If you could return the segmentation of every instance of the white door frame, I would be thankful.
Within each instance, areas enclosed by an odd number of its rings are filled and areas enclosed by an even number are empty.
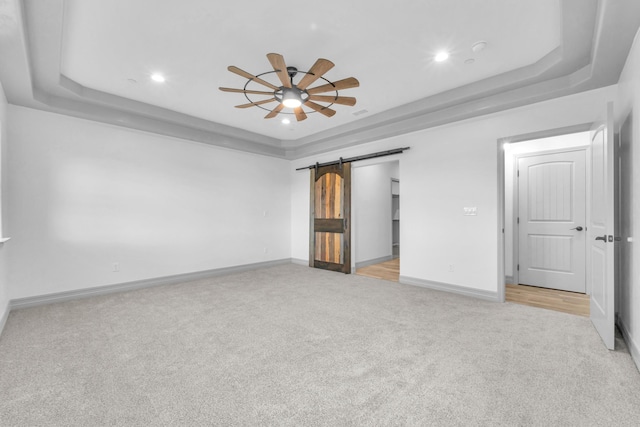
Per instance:
[[[498,194],[498,219],[497,235],[498,243],[498,261],[497,265],[498,271],[497,283],[498,301],[503,303],[505,300],[505,216],[505,156],[504,145],[514,143],[569,134],[589,131],[592,127],[592,123],[585,123],[572,126],[565,127],[530,133],[499,138],[496,144],[497,150]],[[588,187],[587,202],[587,207],[591,206],[589,197],[590,187]],[[588,165],[587,173],[590,177],[590,170]],[[585,262],[589,263],[588,256]],[[514,275],[518,272],[514,269]],[[514,262],[517,258],[514,255]]]
[[[590,222],[590,199],[591,179],[590,181],[591,171],[590,155],[591,149],[589,145],[584,147],[568,148],[552,150],[544,150],[533,152],[517,154],[514,157],[514,167],[517,172],[518,162],[521,158],[533,157],[543,155],[565,153],[579,151],[585,153],[585,165],[586,169],[585,196],[585,237],[588,233],[587,226]],[[519,284],[519,271],[516,266],[519,264],[519,225],[516,218],[520,216],[519,209],[519,200],[520,194],[519,187],[516,175],[514,173],[513,198],[513,208],[512,212],[514,213],[512,226],[513,232],[513,277],[515,282]],[[590,295],[590,287],[589,283],[586,279],[586,271],[585,274],[585,294]],[[585,269],[587,265],[587,252],[585,248]]]

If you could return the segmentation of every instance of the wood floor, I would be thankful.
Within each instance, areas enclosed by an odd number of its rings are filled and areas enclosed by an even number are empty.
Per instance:
[[[584,294],[536,287],[523,285],[517,285],[507,284],[505,291],[505,300],[509,302],[526,305],[583,316],[589,316],[589,296]],[[399,282],[399,271],[400,259],[397,258],[393,260],[357,269],[356,274],[395,282]]]
[[[397,282],[399,281],[399,270],[400,260],[401,259],[397,258],[392,260],[381,263],[361,268],[356,270],[356,274],[364,276]]]
[[[505,291],[505,301],[510,302],[542,308],[588,317],[590,313],[590,299],[588,295],[577,293],[523,285],[517,285],[507,284]]]

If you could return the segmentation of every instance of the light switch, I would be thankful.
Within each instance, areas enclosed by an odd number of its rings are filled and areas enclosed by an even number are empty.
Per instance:
[[[467,216],[473,216],[477,215],[477,207],[464,207],[464,215]]]

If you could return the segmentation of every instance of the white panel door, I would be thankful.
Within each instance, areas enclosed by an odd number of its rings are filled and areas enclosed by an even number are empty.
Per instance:
[[[518,159],[519,283],[529,285],[582,293],[586,293],[586,272],[585,268],[586,248],[586,150],[573,151],[524,157]]]
[[[587,278],[590,284],[591,290],[590,316],[591,320],[607,348],[614,349],[615,335],[614,280],[615,276],[614,225],[614,162],[613,105],[608,103],[606,119],[595,124],[592,130],[591,154],[591,219],[589,227],[589,244],[590,266],[587,273]]]

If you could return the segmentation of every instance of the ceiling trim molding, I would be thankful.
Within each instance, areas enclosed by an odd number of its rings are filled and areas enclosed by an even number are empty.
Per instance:
[[[640,22],[640,6],[638,0],[562,0],[562,44],[534,64],[428,97],[357,121],[295,140],[281,140],[85,87],[60,73],[64,0],[26,3],[22,0],[14,0],[22,13],[20,19],[23,42],[22,53],[12,45],[12,54],[29,72],[19,78],[0,67],[0,78],[11,103],[130,128],[252,153],[283,158],[295,159],[429,128],[617,83],[620,74]],[[31,94],[5,89],[15,83],[23,89],[28,81]],[[4,53],[6,46],[0,44],[0,53]],[[4,84],[7,78],[11,84]]]
[[[166,120],[134,113],[123,114],[122,110],[117,109],[104,105],[100,105],[52,95],[37,88],[34,92],[34,99],[47,106],[43,110],[75,117],[162,135],[187,140],[263,155],[281,158],[285,158],[284,152],[282,148],[256,142],[229,134],[202,129],[194,126],[186,126]]]

